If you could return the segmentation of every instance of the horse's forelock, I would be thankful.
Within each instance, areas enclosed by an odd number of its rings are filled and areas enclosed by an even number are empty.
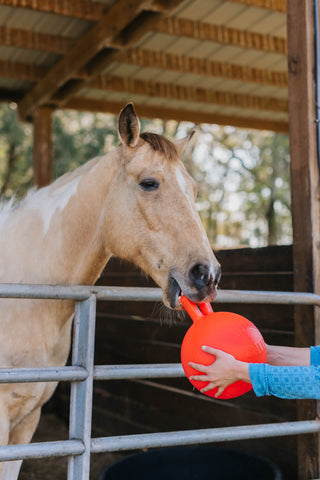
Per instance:
[[[177,159],[178,153],[174,143],[169,140],[165,137],[161,135],[149,132],[140,133],[140,137],[152,147],[154,151],[157,151],[166,156],[169,160],[173,160]]]

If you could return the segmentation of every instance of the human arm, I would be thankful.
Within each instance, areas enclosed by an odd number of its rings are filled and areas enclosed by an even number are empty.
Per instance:
[[[272,395],[280,398],[293,399],[320,399],[320,365],[298,366],[279,366],[264,364],[249,364],[249,374],[254,391],[257,396]]]
[[[253,364],[249,364],[249,372],[253,388],[257,396],[268,395],[274,395],[281,398],[294,399],[320,399],[320,345],[315,347],[305,348],[275,347],[271,348],[271,352],[272,361],[277,362],[273,365]],[[270,346],[267,346],[268,360],[269,362],[269,350]],[[282,356],[288,351],[288,359]]]
[[[301,366],[280,366],[261,364],[250,364],[236,360],[232,355],[210,347],[202,347],[205,352],[215,355],[216,359],[212,364],[207,366],[201,365],[191,362],[190,365],[201,373],[198,375],[193,375],[190,379],[210,382],[200,391],[204,393],[218,386],[216,397],[218,397],[228,385],[238,380],[242,380],[252,384],[255,392],[257,396],[272,395],[282,398],[312,398],[316,399],[320,398],[320,346],[309,349],[302,349],[310,352],[304,352],[299,361],[305,360],[306,354],[309,355],[309,364]],[[280,350],[274,350],[275,353],[283,353],[283,350],[290,347],[279,347]]]
[[[310,348],[301,348],[281,346],[271,345],[266,345],[267,353],[267,363],[271,365],[286,366],[305,366],[310,365]]]

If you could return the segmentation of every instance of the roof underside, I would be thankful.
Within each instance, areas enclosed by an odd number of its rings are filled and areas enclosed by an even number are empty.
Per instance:
[[[22,119],[31,119],[37,108],[47,105],[57,108],[71,108],[81,110],[117,113],[127,101],[133,101],[140,116],[225,124],[286,132],[288,128],[286,14],[286,0],[129,0],[0,0],[0,101],[17,101]]]

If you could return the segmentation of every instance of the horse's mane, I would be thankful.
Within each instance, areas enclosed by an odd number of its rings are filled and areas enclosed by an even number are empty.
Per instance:
[[[150,145],[154,150],[159,152],[164,155],[170,160],[174,160],[177,158],[178,154],[177,150],[173,142],[172,142],[165,137],[161,135],[149,132],[140,133],[140,137]]]

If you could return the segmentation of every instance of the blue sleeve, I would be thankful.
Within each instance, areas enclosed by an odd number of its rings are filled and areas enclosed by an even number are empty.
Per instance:
[[[254,391],[257,396],[272,395],[282,398],[291,399],[320,399],[320,366],[313,365],[309,366],[276,366],[265,364],[249,364],[249,374]]]
[[[310,365],[320,365],[320,346],[316,346],[314,347],[310,347]]]

